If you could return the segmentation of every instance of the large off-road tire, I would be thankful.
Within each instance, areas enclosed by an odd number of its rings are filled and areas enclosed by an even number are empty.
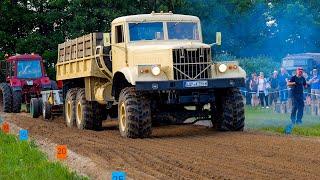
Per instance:
[[[81,88],[80,90],[79,88],[76,98],[76,124],[79,130],[80,129],[90,129],[97,130],[101,129],[102,125],[102,120],[100,116],[100,113],[97,113],[98,105],[96,102],[91,102],[86,100],[85,93],[85,89]]]
[[[49,120],[51,117],[51,108],[52,106],[47,102],[46,101],[43,105],[42,110],[43,119],[45,120]]]
[[[8,113],[12,112],[12,94],[11,89],[9,85],[5,83],[1,83],[0,86],[0,111]]]
[[[20,91],[13,91],[12,94],[12,103],[13,101],[12,108],[12,112],[15,113],[20,113],[21,109],[22,97],[22,92]]]
[[[64,107],[64,116],[66,123],[67,127],[73,127],[76,120],[76,96],[79,89],[77,88],[73,88],[69,89],[66,95]]]
[[[144,96],[136,91],[134,87],[127,87],[122,90],[120,94],[118,107],[119,121],[119,129],[120,133],[123,137],[134,138],[145,138],[150,136],[152,132],[152,123],[151,114],[150,101]]]
[[[32,98],[30,101],[30,115],[34,118],[38,118],[40,114],[40,106],[39,108],[40,104],[39,106],[40,101],[36,98]]]
[[[212,112],[213,120],[213,124],[215,124],[218,129],[218,130],[225,131],[243,131],[245,123],[244,106],[243,99],[239,89],[235,88],[231,88],[229,89],[225,89],[217,91],[215,95],[216,99],[216,100],[215,104],[211,104],[211,106],[215,106],[215,112]]]

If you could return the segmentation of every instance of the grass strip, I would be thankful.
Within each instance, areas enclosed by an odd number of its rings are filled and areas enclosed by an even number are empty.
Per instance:
[[[4,134],[4,133],[0,131],[0,179],[31,179],[59,179],[87,179],[86,177],[80,176],[74,172],[70,172],[67,167],[58,162],[49,162],[46,155],[39,150],[38,149],[34,142],[23,141],[19,141],[16,136]]]

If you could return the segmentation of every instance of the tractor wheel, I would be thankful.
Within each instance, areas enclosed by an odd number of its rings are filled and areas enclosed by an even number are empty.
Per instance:
[[[0,111],[9,113],[12,112],[12,94],[11,89],[9,85],[5,83],[1,83],[0,86]]]
[[[224,89],[220,91],[216,92],[215,97],[216,95],[215,109],[213,113],[212,111],[213,122],[219,130],[224,131],[243,131],[245,123],[244,122],[245,118],[244,113],[244,105],[241,93],[240,93],[239,89],[235,88],[231,89]],[[212,108],[215,104],[211,104]]]
[[[101,128],[102,126],[102,121],[100,115],[100,113],[95,113],[98,108],[98,104],[95,102],[91,102],[86,100],[85,93],[85,89],[81,88],[83,89],[79,89],[79,90],[76,97],[76,122],[78,129],[92,129],[97,130]]]
[[[73,89],[69,89],[66,95],[64,110],[64,114],[67,127],[73,127],[74,124],[76,120],[76,97],[78,90],[78,88],[71,88]]]
[[[30,101],[30,113],[33,118],[38,118],[40,114],[39,108],[40,110],[39,105],[40,101],[36,98],[32,98]]]
[[[22,92],[20,91],[13,91],[12,94],[13,99],[12,97],[13,104],[12,109],[13,114],[14,113],[20,113],[21,109],[22,97]]]
[[[143,138],[151,136],[152,130],[151,109],[149,100],[144,96],[137,93],[134,87],[127,87],[122,90],[120,94],[118,107],[119,121],[119,129],[120,133],[123,137],[134,138]]]
[[[43,119],[45,120],[49,120],[51,117],[51,108],[52,106],[47,102],[46,101],[43,105],[42,110]]]

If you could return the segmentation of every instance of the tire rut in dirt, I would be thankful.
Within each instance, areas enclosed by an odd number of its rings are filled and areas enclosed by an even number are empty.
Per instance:
[[[98,110],[99,108],[97,102],[91,102],[86,100],[85,93],[85,89],[82,88],[78,90],[76,98],[76,122],[78,129],[85,129],[96,130],[100,130],[102,126],[102,118],[99,116],[101,115]]]
[[[219,90],[216,95],[216,103],[212,106],[216,106],[215,114],[213,114],[214,119],[213,124],[217,124],[217,128],[221,131],[243,131],[245,123],[244,106],[241,93],[240,93],[239,89],[235,88],[231,88],[233,89],[227,89]]]
[[[144,95],[137,92],[134,87],[127,87],[122,90],[120,94],[118,111],[119,117],[119,128],[120,132],[123,137],[134,138],[145,138],[150,136],[152,132],[152,127],[150,103],[148,99]]]
[[[12,97],[13,104],[12,109],[13,114],[14,113],[20,113],[21,109],[22,97],[22,92],[20,91],[13,91],[12,94],[13,99]]]
[[[9,85],[5,83],[1,83],[0,86],[0,111],[9,113],[12,112],[12,94],[11,89]]]

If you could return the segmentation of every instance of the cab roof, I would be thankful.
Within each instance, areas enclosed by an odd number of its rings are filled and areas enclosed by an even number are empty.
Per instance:
[[[24,60],[35,60],[42,59],[40,55],[36,54],[24,54],[20,55],[16,55],[8,57],[7,60],[8,61]]]
[[[115,24],[125,22],[143,22],[162,21],[187,21],[198,22],[200,21],[198,17],[189,15],[174,14],[170,12],[168,13],[156,13],[152,12],[151,14],[144,14],[125,16],[117,18],[112,21],[112,24]]]

